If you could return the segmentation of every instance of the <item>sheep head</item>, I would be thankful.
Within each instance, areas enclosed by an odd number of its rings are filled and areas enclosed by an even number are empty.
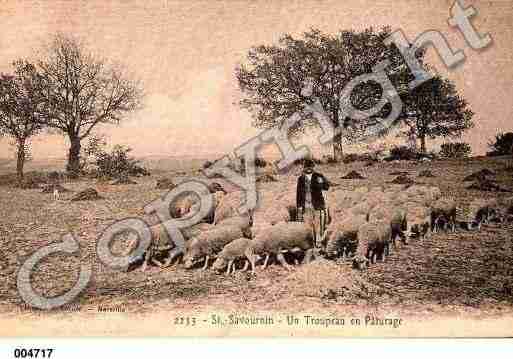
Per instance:
[[[219,257],[214,261],[212,268],[218,273],[227,268],[228,262],[226,259]]]
[[[360,270],[365,270],[367,269],[369,265],[369,261],[366,257],[359,255],[357,255],[353,260],[353,268]]]

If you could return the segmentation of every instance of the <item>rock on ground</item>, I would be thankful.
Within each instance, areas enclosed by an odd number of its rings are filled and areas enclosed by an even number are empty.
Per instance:
[[[482,191],[493,192],[513,192],[509,189],[507,189],[502,187],[496,182],[492,180],[488,179],[479,179],[469,186],[466,188],[469,189]]]
[[[390,182],[390,183],[397,184],[414,184],[415,182],[414,180],[407,175],[400,175]]]
[[[424,170],[419,173],[418,177],[426,177],[430,178],[437,177],[429,170]]]
[[[118,178],[109,184],[114,185],[133,185],[138,183],[132,180],[127,176],[125,176],[123,177]]]
[[[74,195],[71,199],[71,201],[76,201],[95,200],[102,199],[102,198],[94,188],[88,188]]]
[[[366,179],[365,177],[356,171],[352,170],[354,171],[352,171],[346,175],[340,178],[343,179]]]
[[[166,178],[162,178],[158,180],[157,181],[156,188],[159,189],[167,189],[171,190],[175,188],[176,186],[176,184],[170,179]]]
[[[277,182],[277,180],[273,175],[267,174],[258,175],[258,176],[256,180],[257,183],[264,183],[273,182]]]
[[[495,176],[494,172],[488,169],[483,169],[483,170],[476,172],[475,172],[468,176],[463,179],[464,182],[481,181],[485,181],[489,179],[491,177]]]

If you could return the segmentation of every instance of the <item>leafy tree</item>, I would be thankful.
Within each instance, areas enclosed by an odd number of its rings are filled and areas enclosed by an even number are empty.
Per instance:
[[[22,182],[24,174],[24,165],[30,154],[29,141],[31,137],[39,133],[44,127],[43,121],[44,111],[44,99],[40,96],[43,85],[42,78],[33,64],[22,60],[19,60],[13,63],[14,68],[14,74],[0,74],[0,132],[14,139],[16,148],[17,170],[17,177],[19,182]]]
[[[253,47],[247,55],[247,63],[239,65],[236,69],[236,75],[242,95],[240,106],[252,114],[254,127],[263,128],[281,127],[285,120],[296,113],[301,119],[291,131],[293,135],[316,123],[306,106],[318,100],[338,134],[333,141],[333,154],[335,159],[340,160],[343,155],[343,135],[347,138],[350,131],[339,131],[355,126],[355,122],[343,115],[343,105],[347,100],[356,108],[362,110],[371,109],[380,100],[383,90],[378,83],[369,81],[355,87],[348,98],[340,98],[342,91],[350,81],[360,75],[372,73],[373,67],[385,60],[391,61],[385,72],[397,90],[402,89],[414,78],[395,44],[386,45],[385,40],[391,33],[389,27],[378,31],[370,28],[360,32],[352,31],[341,31],[335,35],[325,34],[315,29],[305,32],[300,39],[287,34],[280,39],[278,45],[264,45]],[[390,104],[386,104],[378,114],[362,121],[358,126],[364,128],[375,123],[377,119],[387,116],[391,109]],[[416,55],[422,65],[424,50],[418,50]],[[311,94],[303,91],[307,83],[311,86]]]
[[[426,154],[426,138],[432,138],[443,137],[456,138],[461,136],[463,132],[473,127],[473,123],[472,118],[474,113],[469,109],[468,104],[457,92],[455,85],[449,79],[443,79],[439,76],[436,76],[431,79],[421,84],[402,97],[405,104],[405,111],[408,115],[403,119],[407,129],[404,133],[409,137],[414,136],[414,138],[420,139],[421,149],[421,153]]]
[[[88,52],[83,45],[74,38],[56,34],[50,46],[47,57],[39,62],[39,66],[46,82],[47,87],[45,92],[48,113],[47,125],[67,135],[70,142],[67,170],[74,174],[80,173],[80,159],[81,141],[90,135],[92,130],[99,124],[106,123],[119,123],[126,114],[140,108],[143,94],[139,84],[129,79],[118,67],[109,65],[103,60]]]
[[[496,156],[509,155],[513,154],[513,132],[509,132],[505,133],[498,133],[495,137],[494,141],[487,143],[490,150],[487,154],[489,156]]]

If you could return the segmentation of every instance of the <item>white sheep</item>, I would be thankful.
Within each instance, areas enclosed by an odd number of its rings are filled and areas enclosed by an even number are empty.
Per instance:
[[[331,258],[349,256],[350,253],[354,253],[358,242],[357,237],[360,226],[367,222],[366,216],[359,215],[359,216],[352,215],[350,212],[346,212],[343,216],[341,221],[334,220],[327,228],[323,236],[322,243],[326,243],[326,257]]]
[[[409,187],[403,192],[408,195],[409,201],[412,202],[423,203],[427,198],[428,188],[423,186],[415,185],[413,185]]]
[[[216,226],[235,226],[241,229],[245,237],[250,238],[251,236],[251,228],[253,224],[253,222],[252,217],[248,215],[242,215],[240,216],[230,217],[223,220],[216,224]]]
[[[369,192],[366,199],[366,203],[369,204],[371,210],[375,207],[386,202],[388,202],[389,199],[387,195],[383,192]]]
[[[368,222],[380,221],[384,221],[390,223],[391,229],[391,240],[394,247],[396,247],[396,240],[398,236],[401,239],[403,243],[407,244],[407,238],[403,232],[407,230],[407,212],[404,208],[399,206],[395,206],[392,202],[383,202],[372,209],[369,214]]]
[[[253,238],[253,239],[257,236],[259,232],[268,227],[272,226],[270,223],[262,221],[254,221],[251,228],[251,238]]]
[[[241,230],[238,226],[217,226],[215,228],[200,234],[191,241],[184,256],[184,262],[185,268],[189,269],[193,267],[196,263],[202,259],[204,259],[204,265],[203,269],[207,269],[210,258],[221,252],[224,246],[236,239],[243,237],[243,234]]]
[[[512,219],[513,217],[513,197],[500,197],[497,201],[495,211],[492,215],[493,219],[499,220],[501,222],[508,221]]]
[[[297,195],[295,186],[290,185],[285,188],[277,193],[274,199],[279,202],[283,204],[285,207],[288,206],[296,206],[296,195]],[[293,189],[290,188],[293,187]]]
[[[417,185],[413,185],[409,187],[404,191],[409,195],[417,196],[423,196],[428,192],[428,188],[424,186]]]
[[[483,222],[487,222],[489,217],[488,210],[489,202],[485,199],[474,199],[473,201],[465,205],[462,205],[457,208],[456,221],[465,224],[468,230],[472,230],[474,227],[478,230],[480,230]]]
[[[225,219],[231,217],[238,215],[238,208],[243,204],[245,196],[242,191],[235,191],[227,194],[221,199],[216,207],[214,218],[214,225]]]
[[[345,210],[354,206],[361,201],[364,196],[364,193],[344,190],[337,190],[330,193],[330,208],[335,218],[339,212],[345,211]]]
[[[435,186],[431,186],[430,188],[429,186],[429,191],[431,198],[433,202],[436,201],[442,197],[441,189]]]
[[[372,208],[371,206],[368,202],[364,201],[350,208],[349,211],[355,216],[365,216],[367,219]]]
[[[443,222],[450,226],[452,232],[455,232],[456,228],[457,205],[453,198],[446,197],[442,197],[436,201],[431,205],[432,213],[432,228],[434,233],[438,232],[440,228],[440,223]]]
[[[437,200],[441,197],[441,193],[438,187],[431,187],[414,185],[408,188],[405,192],[408,196],[410,202],[415,202],[426,206],[430,206]]]
[[[374,263],[376,258],[380,258],[384,261],[386,256],[389,254],[391,238],[391,231],[389,223],[380,220],[372,222],[368,222],[359,227],[358,234],[358,244],[356,254],[353,260],[353,266],[358,269],[362,270],[368,267],[369,262]]]
[[[390,220],[391,222],[392,215],[392,211],[390,207],[392,207],[386,202],[377,205],[371,209],[369,213],[368,218],[369,221],[382,220]]]
[[[410,197],[407,193],[403,192],[398,192],[400,193],[396,193],[392,196],[388,196],[388,198],[392,197],[391,199],[394,205],[397,206],[401,206],[410,201]]]
[[[158,224],[150,227],[151,239],[150,243],[143,256],[143,263],[141,268],[143,272],[147,269],[147,267],[150,262],[160,267],[164,267],[169,265],[173,258],[168,257],[164,263],[161,262],[156,258],[165,256],[169,251],[175,247],[174,242],[170,238],[164,225]],[[129,242],[125,255],[129,255],[137,246],[139,238],[135,237]]]
[[[185,240],[185,241],[189,241],[200,234],[201,233],[212,229],[216,227],[215,226],[211,224],[205,223],[199,223],[197,224],[187,228],[181,229],[181,232]]]
[[[251,240],[247,238],[239,238],[230,243],[228,243],[218,255],[217,258],[213,264],[213,269],[218,272],[222,271],[225,267],[227,269],[226,274],[231,274],[232,268],[235,273],[235,266],[234,268],[235,261],[245,257],[245,252],[251,242]],[[249,263],[248,261],[245,261],[245,265],[243,271],[247,270]]]
[[[427,237],[430,237],[432,229],[432,214],[430,208],[415,202],[409,202],[411,203],[406,203],[404,207],[406,211],[406,230],[405,234],[406,238],[418,237],[419,239],[423,239]]]
[[[180,217],[194,216],[200,209],[201,201],[207,196],[211,197],[212,202],[212,206],[204,216],[203,220],[208,223],[214,223],[214,219],[216,210],[225,195],[225,193],[221,191],[215,191],[217,192],[206,194],[202,198],[198,198],[195,196],[188,196],[186,200],[181,203],[180,212]]]
[[[270,256],[275,255],[281,264],[288,269],[289,265],[287,264],[283,255],[283,251],[292,251],[299,250],[305,252],[305,262],[309,262],[313,255],[313,235],[311,229],[303,223],[297,222],[283,222],[272,226],[268,226],[259,231],[246,250],[245,255],[251,265],[252,271],[255,272],[256,262],[261,256],[265,256],[264,269],[267,265]]]
[[[158,224],[150,227],[151,237],[150,245],[147,249],[143,256],[144,259],[142,267],[142,271],[145,271],[150,262],[162,268],[168,267],[175,258],[183,253],[176,252],[174,256],[170,256],[169,252],[176,247],[175,242],[170,238],[166,227],[162,224]],[[187,228],[180,230],[184,238],[186,249],[191,239],[203,232],[213,228],[215,226],[205,223],[200,223]],[[127,255],[133,251],[137,245],[137,238],[134,238],[129,244],[126,253]],[[164,258],[163,262],[158,258]]]
[[[252,214],[254,222],[260,222],[268,223],[272,225],[281,222],[287,222],[291,220],[289,211],[281,202],[276,202],[273,204],[265,207],[261,206],[255,210],[254,210]]]

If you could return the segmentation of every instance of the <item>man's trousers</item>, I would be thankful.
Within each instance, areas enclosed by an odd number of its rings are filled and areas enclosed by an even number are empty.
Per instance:
[[[327,213],[325,209],[318,210],[311,208],[307,208],[302,211],[304,212],[299,214],[302,221],[306,224],[312,228],[312,233],[314,238],[314,242],[317,248],[322,246],[321,240],[326,228],[327,217]]]

